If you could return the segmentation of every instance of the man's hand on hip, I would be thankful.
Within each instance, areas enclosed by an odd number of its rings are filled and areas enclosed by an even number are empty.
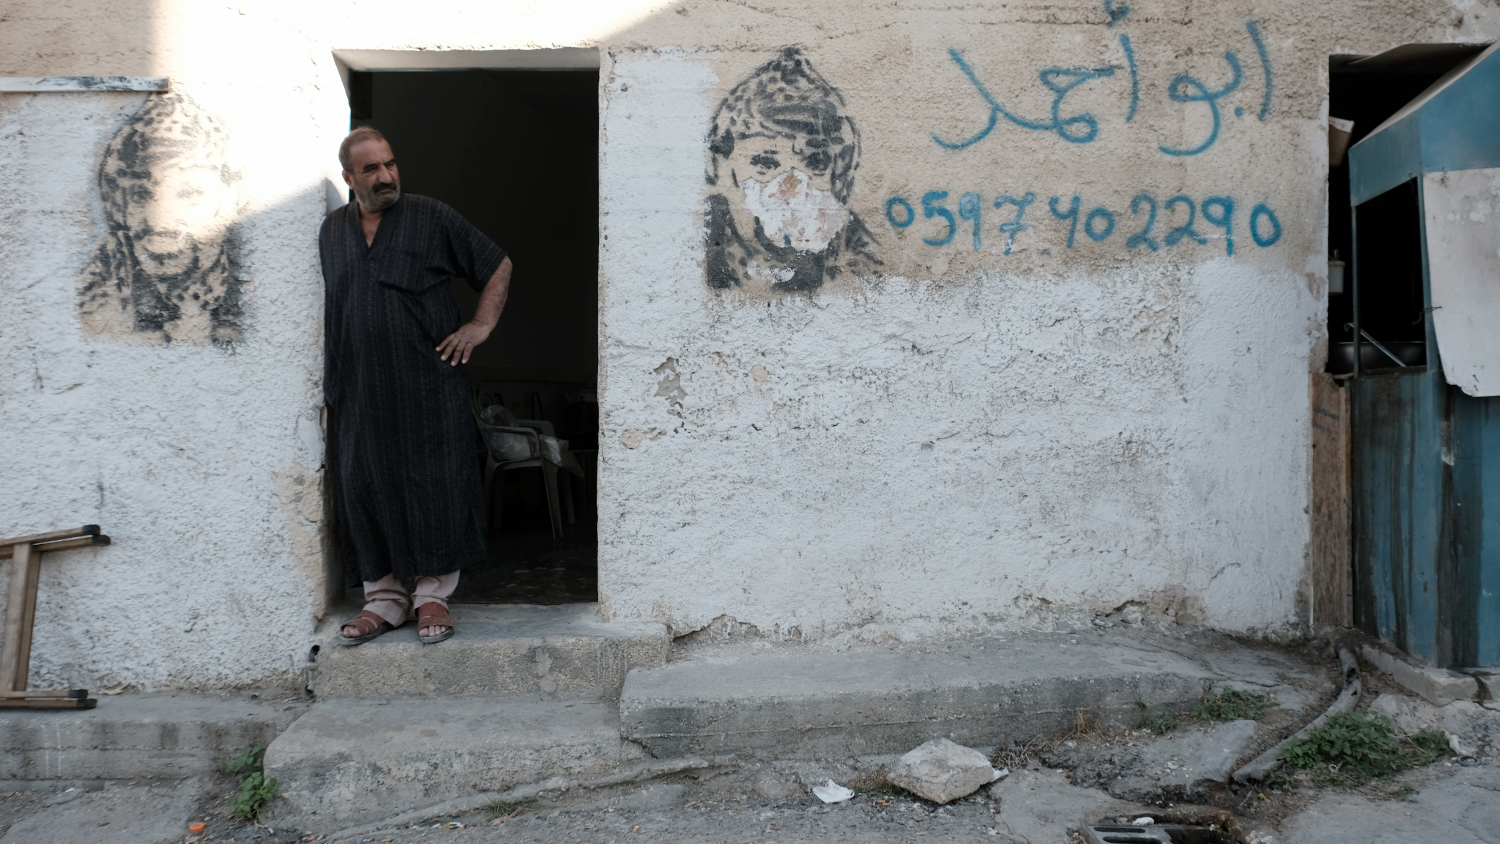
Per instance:
[[[441,360],[447,361],[452,358],[451,365],[455,366],[461,363],[467,363],[474,349],[488,338],[494,326],[482,325],[476,320],[465,324],[445,339],[436,349],[441,353]]]

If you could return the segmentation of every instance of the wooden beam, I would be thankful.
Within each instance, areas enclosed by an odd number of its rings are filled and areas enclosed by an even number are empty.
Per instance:
[[[106,535],[95,535],[42,544],[32,546],[38,553],[72,549],[76,548],[102,546],[111,544],[111,538]],[[14,548],[19,546],[0,546],[0,559],[11,558]]]
[[[34,698],[32,699],[0,699],[0,709],[73,709],[77,710],[92,709],[97,706],[98,700],[93,698],[81,699],[59,698]]]
[[[0,539],[0,546],[10,546],[22,544],[37,544],[85,536],[95,536],[100,534],[101,530],[98,525],[85,525],[80,528],[61,530],[7,539]]]
[[[1310,397],[1311,439],[1309,499],[1310,538],[1308,556],[1312,621],[1316,624],[1343,627],[1352,626],[1352,509],[1349,390],[1338,386],[1332,377],[1322,372],[1310,375]]]
[[[22,544],[15,547],[7,599],[7,608],[0,645],[0,691],[25,691],[29,666],[29,653],[23,652],[23,644],[29,647],[29,634],[34,618],[36,590],[32,572],[38,568],[39,558],[32,545]]]
[[[26,691],[0,691],[0,700],[7,699],[52,698],[83,699],[88,697],[88,691],[83,689],[43,691],[34,690]]]

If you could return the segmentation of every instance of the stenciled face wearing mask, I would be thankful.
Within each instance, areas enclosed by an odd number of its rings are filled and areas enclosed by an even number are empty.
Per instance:
[[[794,166],[766,183],[747,178],[739,181],[744,193],[743,208],[758,219],[765,234],[773,243],[802,251],[819,252],[827,248],[849,220],[850,213],[831,191],[820,189],[813,184],[813,177]]]

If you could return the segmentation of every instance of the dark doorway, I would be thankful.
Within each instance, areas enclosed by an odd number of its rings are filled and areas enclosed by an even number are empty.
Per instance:
[[[351,124],[374,126],[387,136],[398,159],[404,191],[430,196],[451,205],[508,251],[515,266],[509,302],[495,331],[468,364],[469,376],[485,405],[501,404],[518,420],[544,423],[572,456],[559,490],[563,535],[556,539],[542,468],[527,467],[495,472],[488,565],[464,570],[455,603],[561,603],[597,600],[597,541],[594,484],[597,449],[598,70],[488,70],[356,71],[350,74]],[[478,296],[456,278],[452,287],[466,318],[473,315]],[[476,462],[484,467],[486,444],[476,436]]]
[[[1399,187],[1360,208],[1357,221],[1350,200],[1349,167],[1347,157],[1341,165],[1329,168],[1328,256],[1346,262],[1343,293],[1328,297],[1329,373],[1352,373],[1356,337],[1348,326],[1354,322],[1353,275],[1360,272],[1360,328],[1401,359],[1404,366],[1426,365],[1420,229],[1415,184]],[[1418,55],[1418,59],[1374,61],[1360,56],[1333,56],[1330,61],[1329,116],[1354,121],[1349,146],[1356,144],[1440,78],[1446,70],[1469,53],[1445,51],[1435,56]],[[1360,345],[1361,369],[1399,368],[1397,362],[1366,342]],[[1354,252],[1354,225],[1360,226],[1361,253]]]

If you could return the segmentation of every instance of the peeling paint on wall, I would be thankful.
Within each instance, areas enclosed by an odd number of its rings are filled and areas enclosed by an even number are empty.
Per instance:
[[[106,145],[97,172],[97,185],[109,232],[93,253],[79,281],[79,315],[87,334],[143,342],[231,343],[243,340],[244,312],[236,230],[237,198],[234,184],[241,178],[225,160],[227,136],[223,124],[182,93],[153,94]]]
[[[324,533],[322,526],[325,510],[322,492],[323,474],[310,472],[301,464],[296,464],[277,474],[274,484],[278,507],[284,518],[285,530],[298,571],[313,587],[314,602],[313,613],[315,618],[322,620],[328,608],[324,554]]]

